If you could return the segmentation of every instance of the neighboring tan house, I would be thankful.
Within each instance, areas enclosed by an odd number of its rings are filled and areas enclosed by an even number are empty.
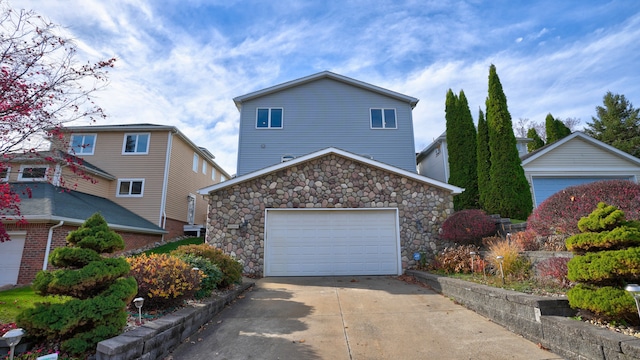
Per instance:
[[[442,222],[453,212],[452,197],[463,189],[416,174],[412,110],[418,101],[414,98],[340,75],[326,71],[234,98],[240,113],[238,163],[238,176],[226,182],[203,188],[199,192],[210,197],[206,241],[243,260],[245,273],[273,276],[367,275],[400,274],[409,266],[417,264],[413,254],[422,253],[430,257],[445,246],[438,236]]]
[[[640,159],[630,155],[580,132],[574,132],[568,136],[534,151],[530,153],[524,152],[526,142],[531,140],[524,138],[518,138],[521,163],[530,186],[535,208],[551,195],[567,187],[601,180],[616,179],[624,179],[637,182],[640,175]],[[417,164],[419,173],[443,182],[448,182],[448,154],[444,134],[417,155]]]
[[[593,138],[581,132],[574,132],[566,137],[521,157],[523,170],[531,186],[535,206],[537,206],[550,196],[567,187],[601,180],[618,179],[630,180],[637,183],[640,176],[640,159]]]
[[[100,212],[111,227],[124,237],[126,250],[136,249],[191,232],[199,234],[204,227],[207,213],[207,202],[197,195],[197,189],[226,180],[231,177],[213,161],[213,155],[203,148],[198,147],[173,126],[137,124],[125,125],[70,127],[65,129],[67,138],[61,144],[70,144],[71,149],[52,144],[53,150],[34,155],[21,155],[12,159],[7,170],[0,174],[0,181],[8,182],[22,194],[20,208],[27,225],[16,225],[14,220],[3,219],[12,240],[0,244],[0,285],[30,283],[39,269],[47,268],[46,256],[53,248],[65,245],[65,238],[68,232],[76,228],[95,212]],[[70,153],[82,159],[76,171],[73,165],[78,163]],[[31,199],[22,193],[27,187],[32,194]]]
[[[436,139],[419,153],[417,155],[417,165],[418,173],[425,176],[444,182],[448,182],[450,171],[449,172],[448,149],[446,139],[446,131]],[[516,146],[521,157],[528,153],[527,144],[533,140],[529,138],[516,138]]]

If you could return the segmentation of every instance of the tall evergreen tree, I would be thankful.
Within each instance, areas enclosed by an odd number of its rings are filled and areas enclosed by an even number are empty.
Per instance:
[[[527,137],[532,139],[532,141],[527,144],[527,148],[529,152],[535,151],[545,145],[544,141],[540,138],[535,128],[530,128],[527,133]]]
[[[640,158],[640,109],[635,109],[631,103],[622,95],[607,92],[603,99],[603,106],[596,106],[596,117],[592,117],[592,122],[586,124],[585,133],[597,139],[632,155]]]
[[[490,66],[488,96],[486,101],[490,156],[490,184],[485,202],[484,209],[490,213],[496,213],[506,217],[518,219],[526,219],[531,212],[533,206],[531,192],[522,167],[516,144],[516,140],[513,130],[511,116],[507,107],[507,101],[494,64]]]
[[[466,97],[462,90],[457,97],[450,88],[447,94],[445,109],[446,129],[446,138],[448,151],[449,171],[450,169],[449,183],[464,188],[464,192],[458,195],[454,196],[454,210],[458,210],[478,208],[478,183],[477,174],[476,145],[476,131]]]
[[[482,110],[479,110],[479,114],[477,138],[477,172],[478,180],[479,202],[480,207],[484,209],[487,201],[487,195],[491,184],[489,176],[491,164],[490,160],[489,137],[487,123]]]
[[[552,114],[548,113],[545,119],[545,125],[547,140],[547,144],[551,144],[559,139],[557,132],[556,120],[553,118]]]

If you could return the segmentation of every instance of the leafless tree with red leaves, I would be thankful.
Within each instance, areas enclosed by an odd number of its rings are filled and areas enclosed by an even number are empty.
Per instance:
[[[61,129],[64,124],[75,120],[86,119],[92,122],[105,116],[103,109],[94,102],[93,93],[107,84],[106,70],[114,65],[115,58],[93,63],[80,64],[76,59],[77,47],[70,39],[65,38],[63,29],[32,11],[11,9],[6,1],[0,0],[0,174],[7,170],[9,162],[18,157],[40,158],[46,162],[63,163],[76,173],[81,173],[81,159],[70,154],[58,156],[40,153],[41,145],[47,140],[60,141],[64,138]],[[13,220],[24,222],[20,214],[19,204],[21,196],[31,196],[27,193],[16,194],[6,182],[0,184],[0,220]],[[10,240],[4,226],[0,221],[0,242]],[[88,178],[83,172],[80,177]]]

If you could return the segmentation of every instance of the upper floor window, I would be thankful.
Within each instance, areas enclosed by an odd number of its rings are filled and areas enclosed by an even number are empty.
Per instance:
[[[226,181],[228,179],[223,175],[221,175],[220,180],[220,182]]]
[[[199,156],[198,154],[194,153],[193,158],[193,162],[192,169],[194,172],[198,172]]]
[[[395,109],[371,109],[371,128],[376,129],[393,129],[397,128],[396,123],[396,116]]]
[[[283,128],[283,108],[257,108],[257,121],[256,128]]]
[[[205,174],[206,176],[207,170],[207,164],[205,160],[203,158],[202,167],[202,174]]]
[[[212,167],[211,178],[211,179],[215,181],[216,173],[216,171],[214,167]]]
[[[118,188],[117,197],[142,197],[143,195],[144,183],[144,179],[119,179],[118,182]]]
[[[71,153],[82,155],[92,155],[94,154],[96,135],[94,134],[73,134],[71,137]]]
[[[9,167],[7,167],[0,170],[0,182],[6,182],[9,180],[9,176],[11,168]]]
[[[43,181],[47,180],[47,174],[49,167],[45,165],[35,166],[25,165],[21,165],[18,177],[18,181]]]
[[[148,150],[150,134],[148,133],[138,133],[136,134],[125,134],[124,142],[123,147],[123,154],[148,154]]]

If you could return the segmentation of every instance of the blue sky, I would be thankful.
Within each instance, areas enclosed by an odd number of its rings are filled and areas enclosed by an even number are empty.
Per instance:
[[[550,1],[484,0],[454,1],[309,1],[159,0],[10,0],[13,7],[32,9],[63,27],[80,48],[79,61],[93,61],[114,57],[118,59],[116,67],[110,71],[110,85],[98,94],[97,101],[110,116],[97,124],[148,123],[175,125],[198,145],[208,148],[227,172],[235,174],[239,113],[231,99],[243,94],[326,70],[331,71],[421,99],[413,112],[416,151],[423,148],[444,131],[444,103],[447,90],[464,91],[475,119],[486,98],[489,65],[496,64],[514,123],[521,118],[541,122],[549,112],[557,118],[581,118],[581,127],[591,120],[606,91],[625,95],[636,107],[640,107],[640,0],[594,1],[582,0]]]

